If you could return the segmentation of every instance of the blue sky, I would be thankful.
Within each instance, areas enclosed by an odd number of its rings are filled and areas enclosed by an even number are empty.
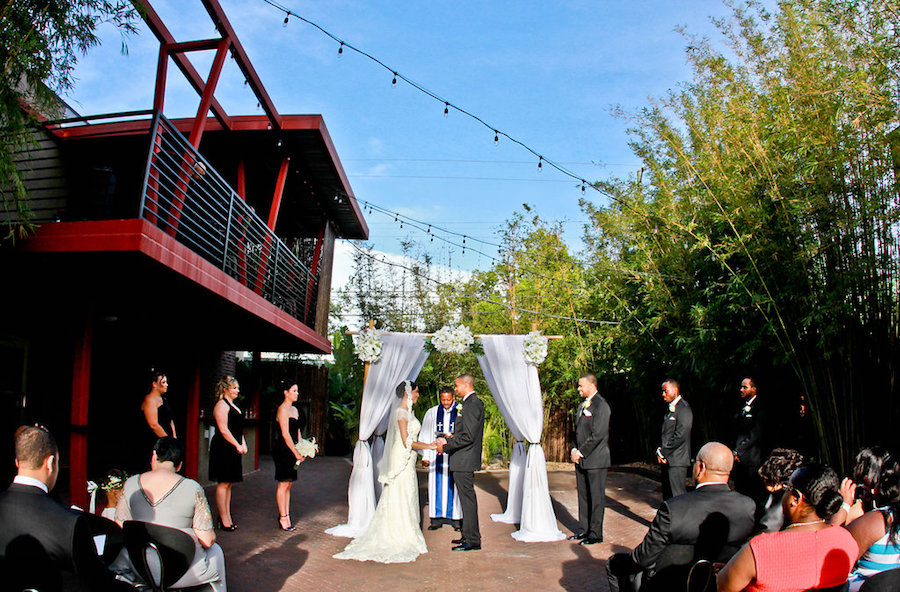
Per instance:
[[[675,27],[719,39],[708,18],[729,12],[719,1],[577,1],[407,2],[340,0],[322,2],[278,0],[283,5],[374,56],[406,76],[589,180],[633,174],[641,165],[627,147],[626,122],[611,115],[613,105],[634,111],[691,76],[683,54],[687,42]],[[494,231],[526,202],[545,218],[564,222],[567,240],[578,249],[584,218],[577,204],[582,195],[575,183],[545,166],[539,173],[536,158],[506,140],[494,145],[492,132],[456,111],[444,118],[443,105],[400,82],[392,88],[390,72],[347,50],[339,57],[337,43],[296,18],[283,26],[284,14],[260,0],[219,0],[280,113],[322,113],[357,198],[480,239],[495,241]],[[100,29],[103,45],[81,59],[75,73],[78,81],[68,100],[82,115],[150,108],[159,45],[142,23],[140,34],[128,40],[128,55],[121,55],[119,33],[110,27]],[[373,247],[385,253],[399,253],[401,239],[416,240],[438,263],[466,271],[491,265],[487,257],[452,247],[395,223],[393,218],[376,213],[368,216]],[[154,6],[178,41],[211,38],[215,31],[199,0],[153,0]],[[231,115],[261,113],[234,63],[228,60],[216,96]],[[199,99],[171,65],[165,111],[170,116],[193,116]],[[213,55],[194,53],[191,58],[204,77]],[[603,204],[601,196],[588,190],[588,196]],[[482,247],[490,255],[496,247]]]

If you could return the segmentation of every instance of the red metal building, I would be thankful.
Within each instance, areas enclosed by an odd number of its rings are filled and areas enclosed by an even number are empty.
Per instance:
[[[220,36],[215,39],[177,42],[147,1],[143,18],[161,43],[153,110],[47,120],[36,133],[37,145],[18,156],[26,177],[36,234],[0,251],[3,280],[0,326],[0,414],[7,439],[19,423],[43,422],[58,438],[69,473],[69,495],[73,503],[86,504],[85,482],[112,467],[133,464],[135,457],[149,453],[131,447],[148,368],[164,368],[170,379],[169,397],[188,450],[186,469],[188,476],[204,475],[205,426],[200,411],[209,409],[221,353],[234,350],[326,353],[332,260],[335,238],[366,239],[369,232],[321,116],[278,114],[217,0],[202,0]],[[265,116],[228,115],[215,98],[216,81],[230,53],[259,101]],[[196,89],[200,98],[196,118],[170,120],[164,116],[166,69],[172,61]],[[187,51],[215,51],[210,73],[204,80],[185,57]],[[254,440],[258,395],[247,399],[251,419],[248,443]]]

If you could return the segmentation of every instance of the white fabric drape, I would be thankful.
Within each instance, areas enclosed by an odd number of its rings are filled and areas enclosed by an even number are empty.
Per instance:
[[[524,335],[483,335],[484,355],[478,357],[480,366],[493,396],[516,441],[527,440],[530,444],[526,455],[524,443],[515,447],[510,466],[510,485],[506,513],[492,516],[493,520],[520,524],[520,529],[510,535],[518,541],[535,542],[564,540],[565,536],[558,528],[550,497],[545,456],[540,444],[543,426],[543,408],[541,390],[536,367],[524,361]]]
[[[396,393],[396,387],[403,380],[415,380],[429,355],[424,348],[424,337],[406,334],[380,333],[383,343],[381,361],[370,366],[362,398],[359,426],[359,439],[354,450],[353,465],[348,488],[348,522],[328,529],[324,532],[332,535],[355,538],[366,530],[374,514],[377,477],[374,473],[377,465],[367,441],[379,428],[384,433]],[[381,453],[385,443],[376,441],[375,445]]]

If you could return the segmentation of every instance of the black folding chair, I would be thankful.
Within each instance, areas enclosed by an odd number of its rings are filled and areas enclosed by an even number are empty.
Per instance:
[[[137,521],[126,521],[123,526],[124,543],[132,563],[140,576],[154,592],[165,592],[185,574],[193,561],[195,550],[194,539],[180,530],[160,525]]]
[[[862,585],[859,592],[895,592],[900,590],[900,568],[894,568],[869,577]]]

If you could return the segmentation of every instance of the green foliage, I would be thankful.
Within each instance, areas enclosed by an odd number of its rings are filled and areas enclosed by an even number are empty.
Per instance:
[[[25,235],[30,231],[27,193],[22,174],[15,166],[14,153],[27,149],[33,140],[28,130],[38,122],[35,113],[53,114],[58,111],[55,93],[65,93],[73,85],[72,72],[78,56],[99,43],[95,29],[105,22],[119,28],[123,36],[134,32],[138,13],[131,3],[124,0],[17,0],[0,5],[0,63],[4,64],[0,81],[0,121],[3,131],[0,135],[0,190],[2,197],[0,217],[5,227],[5,239]]]
[[[359,413],[363,387],[364,365],[356,356],[351,336],[346,334],[347,327],[342,327],[332,334],[332,351],[335,361],[329,368],[329,404],[331,411],[328,418],[328,432],[340,432],[353,446],[358,438]]]

